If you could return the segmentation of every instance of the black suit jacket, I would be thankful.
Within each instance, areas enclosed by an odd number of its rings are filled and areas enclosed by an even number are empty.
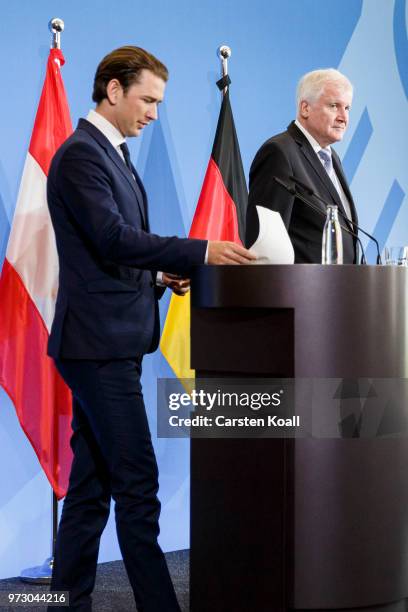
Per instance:
[[[192,266],[204,262],[207,241],[174,238],[164,238],[150,233],[146,194],[135,169],[136,180],[115,149],[100,131],[86,120],[81,119],[75,132],[58,150],[52,161],[47,182],[47,194],[50,213],[55,232],[60,268],[56,309],[48,346],[49,355],[58,358],[89,359],[113,359],[140,356],[157,348],[159,338],[158,299],[160,293],[154,284],[155,271],[162,270],[187,275]]]
[[[289,183],[289,176],[293,175],[312,188],[319,196],[336,205],[344,212],[338,193],[314,150],[301,130],[292,122],[286,131],[267,140],[258,151],[251,166],[249,181],[249,202],[247,214],[246,244],[249,248],[258,237],[259,227],[255,205],[261,205],[280,213],[287,229],[294,247],[296,263],[321,263],[322,236],[326,213],[325,206],[315,198],[311,198],[313,202],[324,214],[317,213],[274,181],[274,175]],[[357,214],[351,193],[338,156],[332,148],[333,166],[349,201],[353,220],[357,224]],[[356,240],[343,230],[343,241],[344,263],[356,263]],[[342,224],[348,223],[339,216]],[[351,224],[347,224],[351,230]]]

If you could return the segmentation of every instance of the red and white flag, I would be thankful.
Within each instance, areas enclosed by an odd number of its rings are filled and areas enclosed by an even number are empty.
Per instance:
[[[58,260],[54,235],[46,199],[46,181],[51,160],[57,149],[72,132],[72,127],[66,95],[59,67],[65,62],[61,49],[51,49],[47,65],[47,71],[22,178],[0,282],[0,382],[13,402],[20,422],[37,455],[43,469],[58,498],[63,497],[66,493],[72,456],[69,441],[71,434],[71,394],[55,368],[53,361],[47,355],[47,344],[54,313],[58,284]]]

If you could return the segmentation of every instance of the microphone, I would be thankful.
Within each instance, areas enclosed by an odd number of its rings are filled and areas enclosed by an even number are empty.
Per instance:
[[[292,195],[296,197],[319,214],[324,217],[326,217],[325,213],[318,207],[313,203],[302,195],[297,189],[276,176],[272,179],[281,186]],[[366,261],[364,251],[361,241],[356,233],[355,233],[345,226],[340,223],[340,227],[355,238],[356,238],[360,246],[362,253],[361,263],[365,265]],[[323,202],[326,206],[332,204]]]
[[[382,260],[381,258],[379,244],[376,238],[372,235],[367,232],[358,225],[354,221],[350,219],[340,210],[339,211],[340,215],[346,220],[351,223],[354,229],[357,229],[357,231],[360,231],[374,242],[376,246],[377,250],[377,264],[382,264]],[[327,206],[330,203],[321,197],[309,186],[296,177],[292,175],[288,177],[292,181],[297,185],[302,188],[306,191],[308,195],[313,196]]]
[[[290,185],[286,183],[278,177],[274,175],[273,180],[281,186],[292,195],[297,195],[296,189]],[[317,207],[313,206],[313,209],[314,207],[317,211]]]

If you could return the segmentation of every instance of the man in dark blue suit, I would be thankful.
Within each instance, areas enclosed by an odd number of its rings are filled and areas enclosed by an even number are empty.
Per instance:
[[[70,591],[70,610],[91,611],[91,594],[94,586],[100,537],[108,519],[111,498],[114,498],[118,539],[139,612],[174,612],[179,608],[163,554],[157,542],[159,530],[158,472],[145,411],[140,380],[143,354],[156,350],[159,338],[158,299],[166,285],[181,296],[189,289],[188,275],[192,266],[199,264],[247,263],[254,257],[234,243],[158,237],[150,232],[147,201],[143,185],[131,163],[125,137],[139,135],[143,128],[157,117],[157,106],[162,101],[168,74],[164,65],[143,49],[128,46],[115,50],[103,59],[96,72],[93,96],[97,106],[55,154],[48,177],[48,203],[55,232],[60,265],[59,288],[55,316],[49,342],[49,352],[73,394],[73,434],[71,442],[74,455],[68,490],[59,527],[51,589]]]

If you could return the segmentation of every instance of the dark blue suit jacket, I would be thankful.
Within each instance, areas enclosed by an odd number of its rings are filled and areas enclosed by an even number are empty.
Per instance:
[[[87,121],[81,119],[75,132],[59,149],[53,159],[48,176],[47,195],[51,217],[55,232],[60,268],[56,310],[49,341],[48,354],[56,358],[85,359],[117,359],[142,355],[157,348],[159,337],[159,325],[157,299],[159,294],[154,282],[155,272],[161,270],[188,275],[191,266],[204,263],[207,241],[160,237],[149,232],[147,201],[143,186],[135,170],[136,181],[115,149],[100,131]]]

